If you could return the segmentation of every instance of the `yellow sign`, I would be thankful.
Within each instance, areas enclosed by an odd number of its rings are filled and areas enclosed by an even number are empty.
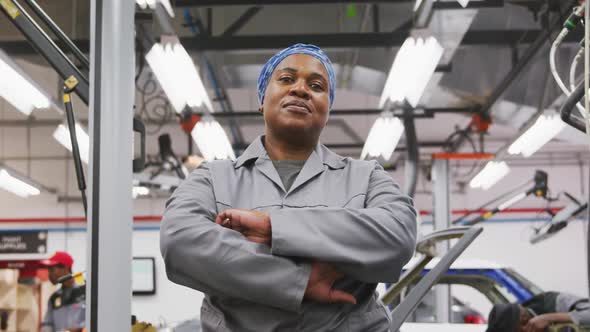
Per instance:
[[[20,11],[18,9],[11,0],[0,0],[0,6],[1,6],[7,11],[8,15],[12,17],[14,19],[20,15]]]
[[[71,76],[66,79],[65,84],[69,89],[71,89],[75,88],[78,83],[78,81],[75,76]]]

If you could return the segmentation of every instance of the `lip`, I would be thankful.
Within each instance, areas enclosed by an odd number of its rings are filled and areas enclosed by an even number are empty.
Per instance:
[[[308,106],[303,102],[299,101],[290,101],[284,104],[283,103],[283,108],[287,109],[289,111],[300,113],[312,113]]]

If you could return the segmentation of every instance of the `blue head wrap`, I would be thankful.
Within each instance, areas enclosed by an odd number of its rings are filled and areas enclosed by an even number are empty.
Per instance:
[[[267,87],[272,74],[280,62],[284,60],[287,57],[294,54],[304,54],[312,56],[322,62],[329,76],[329,89],[330,109],[334,101],[335,87],[335,76],[330,59],[328,57],[320,48],[314,45],[298,43],[282,50],[269,59],[262,69],[259,75],[257,84],[258,90],[258,98],[260,105],[262,105]]]

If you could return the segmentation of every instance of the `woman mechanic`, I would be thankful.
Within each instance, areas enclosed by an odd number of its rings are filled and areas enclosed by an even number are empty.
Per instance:
[[[341,157],[318,142],[327,122],[335,91],[335,77],[331,62],[322,50],[312,45],[296,44],[277,53],[264,65],[258,80],[258,96],[265,122],[265,134],[257,138],[236,161],[224,160],[205,163],[193,172],[177,189],[167,203],[161,230],[161,249],[169,279],[176,283],[201,291],[206,295],[201,308],[202,331],[389,331],[389,312],[378,300],[375,290],[377,282],[396,282],[402,268],[412,256],[416,239],[416,214],[412,200],[401,192],[388,173],[374,161],[363,161]]]

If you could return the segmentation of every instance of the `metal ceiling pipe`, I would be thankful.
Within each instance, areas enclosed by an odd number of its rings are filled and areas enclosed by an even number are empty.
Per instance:
[[[576,105],[584,96],[585,83],[583,80],[576,88],[573,92],[566,100],[560,110],[560,115],[562,120],[568,124],[581,132],[586,133],[586,126],[583,118],[573,114]]]

